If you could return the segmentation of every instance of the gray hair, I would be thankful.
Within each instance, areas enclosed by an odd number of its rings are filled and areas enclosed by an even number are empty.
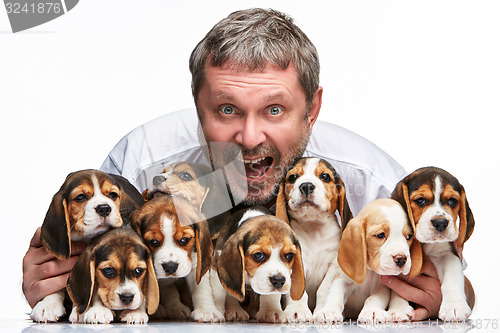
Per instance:
[[[226,18],[217,23],[197,45],[191,55],[189,65],[192,76],[192,92],[196,104],[197,102],[198,94],[205,77],[205,67],[208,61],[210,66],[219,66],[228,65],[235,69],[252,71],[264,69],[268,63],[284,70],[293,62],[298,75],[299,82],[305,92],[307,108],[311,105],[313,97],[319,85],[319,58],[315,47],[304,33],[294,24],[292,19],[285,14],[275,10],[255,8],[233,12]]]

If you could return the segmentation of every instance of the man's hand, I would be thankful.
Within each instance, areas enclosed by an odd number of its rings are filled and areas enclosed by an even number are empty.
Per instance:
[[[411,319],[413,321],[418,321],[438,318],[438,315],[442,299],[441,288],[441,284],[436,270],[433,264],[429,261],[425,266],[422,274],[412,279],[402,276],[382,276],[381,281],[400,296],[410,302],[414,302],[416,306]]]
[[[66,287],[67,280],[70,272],[79,256],[85,248],[84,244],[74,242],[71,245],[71,250],[72,256],[67,260],[58,260],[43,247],[40,238],[41,228],[38,228],[33,237],[30,243],[29,249],[23,259],[23,281],[22,286],[23,292],[29,304],[32,308],[46,296],[56,292]]]

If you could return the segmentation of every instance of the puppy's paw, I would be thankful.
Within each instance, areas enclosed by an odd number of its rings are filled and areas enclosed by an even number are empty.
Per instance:
[[[341,322],[343,321],[343,317],[342,310],[333,308],[323,307],[325,308],[317,309],[314,311],[313,320],[316,323],[334,323]]]
[[[390,308],[388,311],[389,319],[393,322],[404,322],[411,321],[411,318],[413,314],[413,308],[407,303],[404,305],[402,305],[394,308]]]
[[[368,309],[363,308],[361,312],[358,317],[358,322],[364,324],[383,323],[387,323],[389,320],[389,316],[387,311],[379,309],[372,309],[368,308]]]
[[[128,324],[145,324],[148,322],[149,318],[146,312],[142,310],[134,310],[132,311],[123,311],[120,318],[122,322],[126,322]]]
[[[287,322],[292,323],[301,323],[308,322],[312,321],[313,317],[312,313],[308,307],[306,304],[306,306],[292,304],[292,305],[287,306],[284,312],[286,317]]]
[[[226,309],[225,317],[227,321],[248,321],[249,319],[249,315],[245,310],[240,307],[236,308]]]
[[[79,322],[79,316],[76,310],[76,307],[74,307],[73,306],[72,311],[68,319],[70,323],[71,323],[75,324]]]
[[[467,320],[471,313],[471,309],[470,308],[465,300],[461,301],[447,301],[443,300],[440,309],[439,313],[439,317],[442,321],[451,322],[461,322]]]
[[[267,310],[259,310],[256,314],[256,318],[258,322],[267,323],[285,323],[286,321],[286,316],[284,311],[278,309],[274,310],[269,309]]]
[[[101,306],[95,306],[90,308],[82,315],[83,317],[82,321],[83,323],[92,324],[108,324],[112,322],[114,317],[114,315],[113,311],[105,307]]]
[[[175,303],[165,306],[165,317],[171,319],[189,319],[191,314],[191,309],[183,304],[179,301]]]
[[[30,317],[34,322],[42,323],[53,322],[58,322],[59,318],[65,315],[65,309],[63,303],[63,299],[57,293],[46,296],[42,301],[38,302],[31,312]]]
[[[213,309],[195,309],[191,314],[191,319],[198,322],[213,323],[220,322],[224,322],[225,318],[223,314],[218,310],[214,307]]]

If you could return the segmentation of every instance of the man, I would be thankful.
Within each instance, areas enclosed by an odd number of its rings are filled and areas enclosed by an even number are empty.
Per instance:
[[[300,156],[319,156],[329,161],[339,173],[346,184],[349,203],[354,215],[370,201],[380,197],[388,197],[397,181],[404,176],[404,170],[390,157],[368,141],[340,127],[317,121],[321,107],[323,89],[319,85],[319,61],[315,47],[301,30],[287,16],[272,10],[253,9],[233,13],[216,25],[195,48],[190,59],[190,68],[192,75],[192,89],[198,117],[194,111],[181,111],[161,117],[136,129],[123,138],[111,152],[101,168],[104,171],[123,175],[141,190],[147,187],[153,176],[167,164],[179,160],[189,160],[195,162],[207,162],[206,146],[216,166],[220,167],[228,162],[228,152],[211,150],[211,142],[230,142],[240,149],[245,171],[243,176],[236,174],[229,181],[234,194],[245,205],[261,204],[272,205],[276,188],[290,165]],[[23,262],[23,290],[31,307],[45,296],[64,287],[75,257],[65,261],[55,261],[41,246],[38,230],[35,234]],[[415,279],[411,285],[397,278],[384,278],[385,282],[402,296],[418,305],[413,321],[437,317],[441,296],[436,272],[434,270]]]

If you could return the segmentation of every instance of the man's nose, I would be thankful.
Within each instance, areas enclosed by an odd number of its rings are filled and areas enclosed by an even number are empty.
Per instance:
[[[254,115],[249,115],[243,118],[238,132],[235,137],[236,143],[241,145],[247,149],[252,149],[265,142],[266,138],[264,131],[263,123],[259,121]]]

